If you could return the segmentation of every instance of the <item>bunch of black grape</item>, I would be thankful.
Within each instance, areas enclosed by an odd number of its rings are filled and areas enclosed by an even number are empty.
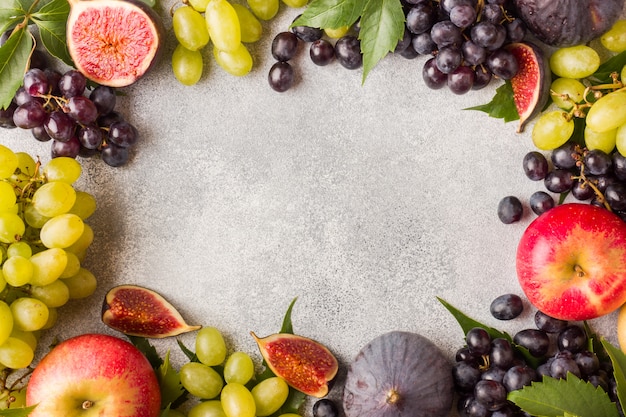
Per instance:
[[[407,58],[413,58],[420,55],[434,55],[424,63],[422,74],[426,85],[432,89],[439,89],[447,85],[454,94],[463,94],[473,89],[480,89],[488,85],[493,76],[506,80],[515,76],[518,71],[518,63],[513,54],[506,49],[507,44],[521,41],[525,37],[526,31],[524,24],[505,8],[505,0],[404,0],[406,13],[406,26],[403,39],[398,43],[395,52]]]
[[[609,209],[626,221],[626,157],[615,151],[609,154],[599,149],[588,150],[573,142],[569,142],[551,151],[549,157],[538,151],[531,151],[524,156],[522,164],[526,176],[533,181],[542,181],[547,192],[542,190],[537,191],[530,196],[529,201],[530,208],[535,214],[539,215],[556,206],[553,194],[562,195],[572,195],[576,200]],[[501,220],[505,223],[512,223],[522,218],[524,206],[516,196],[507,196],[499,203],[498,212]]]
[[[457,405],[460,417],[496,417],[525,416],[526,414],[513,404],[507,401],[507,394],[512,391],[521,389],[535,381],[541,381],[543,375],[559,379],[564,378],[570,373],[604,390],[612,400],[617,402],[616,384],[609,359],[602,360],[593,352],[588,349],[588,336],[581,326],[552,318],[538,311],[535,316],[536,328],[530,328],[519,331],[513,338],[513,343],[501,338],[491,338],[485,329],[478,327],[471,329],[466,335],[466,345],[457,352],[453,373],[459,398]],[[540,359],[541,364],[535,369],[519,355],[515,345],[525,347],[533,357]]]
[[[137,129],[114,110],[116,102],[116,92],[112,87],[98,86],[90,90],[87,87],[87,81],[83,74],[73,69],[62,73],[50,68],[41,68],[33,66],[31,60],[31,67],[24,75],[23,84],[16,93],[10,105],[5,109],[0,109],[0,126],[6,128],[20,128],[30,130],[35,138],[42,142],[51,141],[51,156],[88,157],[99,155],[106,164],[115,167],[122,166],[128,162],[131,149],[139,139]]]

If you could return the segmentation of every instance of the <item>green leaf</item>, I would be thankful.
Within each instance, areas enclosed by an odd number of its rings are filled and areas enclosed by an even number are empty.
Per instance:
[[[293,329],[291,318],[292,311],[296,301],[297,301],[297,297],[295,297],[291,302],[285,314],[280,332],[281,333],[283,333],[294,334]]]
[[[43,6],[35,13],[31,17],[33,21],[39,29],[41,40],[48,52],[70,66],[74,66],[67,48],[66,37],[66,24],[70,9],[69,3],[65,0],[53,0]]]
[[[598,69],[589,79],[595,84],[601,84],[613,82],[610,76],[613,72],[619,73],[626,64],[626,51],[624,51],[616,55],[615,55],[601,65]]]
[[[356,22],[361,15],[365,6],[363,0],[313,0],[307,7],[299,18],[291,24],[294,26],[303,25],[318,28],[329,28],[334,29],[351,25]]]
[[[199,361],[195,353],[188,348],[183,344],[183,342],[178,339],[177,338],[177,343],[180,348],[187,357],[191,362],[199,362]]]
[[[152,367],[156,370],[163,364],[163,360],[158,354],[156,350],[150,343],[147,339],[143,337],[127,335],[128,338],[132,344],[144,354],[150,363]]]
[[[513,98],[513,92],[511,83],[508,81],[496,89],[496,93],[493,98],[489,103],[467,108],[464,110],[475,110],[482,111],[489,114],[490,117],[499,118],[504,119],[504,123],[520,119]]]
[[[359,37],[363,54],[363,76],[362,81],[365,82],[366,77],[378,62],[386,56],[388,52],[392,52],[395,48],[398,42],[403,38],[405,17],[400,0],[368,0],[361,16]]]
[[[0,5],[0,33],[3,33],[10,28],[15,27],[16,24],[24,20],[26,16],[24,11],[21,8],[16,1],[6,0],[8,1],[3,1]]]
[[[26,417],[33,411],[36,406],[30,406],[28,407],[8,409],[4,409],[0,410],[0,417]]]
[[[569,416],[588,417],[619,417],[617,407],[610,399],[607,393],[601,388],[597,388],[590,383],[584,381],[569,373],[566,379],[557,379],[545,376],[541,382],[534,382],[520,390],[510,392],[507,398],[532,416],[553,417]]]
[[[615,379],[617,386],[617,396],[621,404],[626,404],[626,355],[619,349],[606,340],[602,339],[601,342],[606,352],[611,359]]]
[[[16,92],[23,82],[23,77],[27,67],[33,45],[33,41],[32,37],[25,27],[13,32],[9,38],[0,49],[0,108],[7,108],[10,104]]]
[[[168,350],[162,363],[158,370],[157,374],[159,381],[161,393],[161,408],[168,407],[184,394],[185,391],[181,384],[179,373],[173,368],[170,362],[170,351]]]

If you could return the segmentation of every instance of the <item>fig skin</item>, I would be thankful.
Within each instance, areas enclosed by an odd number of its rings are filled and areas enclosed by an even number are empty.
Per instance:
[[[610,29],[619,17],[623,9],[625,0],[513,0],[516,13],[524,22],[530,32],[543,42],[549,45],[560,47],[577,45],[586,43],[598,37]]]
[[[151,70],[162,55],[163,43],[166,31],[160,16],[145,3],[139,0],[68,0],[71,8],[67,21],[67,47],[76,68],[89,79],[98,84],[118,88],[133,84]],[[123,25],[114,25],[112,21],[111,10],[126,10],[127,15],[140,16],[139,25],[132,26],[128,21]],[[90,19],[99,18],[100,20],[88,25],[83,24]],[[110,53],[97,56],[98,48]],[[146,39],[138,39],[139,33],[148,34]],[[81,39],[77,39],[73,34],[77,27],[76,32]],[[99,28],[101,32],[97,33],[92,28]],[[129,32],[122,36],[124,28]],[[108,26],[100,22],[109,22]],[[118,42],[119,38],[127,42]],[[121,33],[113,33],[118,29]],[[99,15],[106,10],[105,15]],[[125,60],[118,57],[125,56]]]
[[[415,333],[400,331],[392,331],[379,336],[363,347],[349,367],[344,388],[343,405],[346,417],[446,417],[451,412],[454,396],[454,383],[452,373],[452,365],[437,346],[425,337]]]
[[[328,348],[316,341],[302,336],[285,333],[276,333],[263,338],[258,337],[251,332],[267,365],[274,374],[282,378],[293,388],[305,394],[318,398],[325,397],[330,389],[329,385],[334,379],[338,370],[338,361]]]
[[[149,338],[165,338],[200,329],[202,326],[191,326],[186,323],[178,311],[160,295],[154,291],[143,287],[132,285],[120,285],[109,290],[105,296],[102,308],[102,321],[111,328],[127,335]]]

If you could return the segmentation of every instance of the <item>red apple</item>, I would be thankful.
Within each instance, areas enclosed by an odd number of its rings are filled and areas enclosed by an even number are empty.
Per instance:
[[[607,314],[619,308],[626,300],[626,223],[613,213],[603,208],[581,203],[567,203],[556,207],[546,212],[534,220],[527,228],[522,237],[517,250],[517,273],[520,285],[531,304],[549,316],[565,320],[587,320]]]
[[[27,405],[37,405],[29,417],[104,416],[127,417],[159,417],[161,400],[159,385],[156,375],[146,357],[130,343],[116,337],[100,334],[85,334],[67,340],[54,347],[40,362],[36,367],[27,386]]]

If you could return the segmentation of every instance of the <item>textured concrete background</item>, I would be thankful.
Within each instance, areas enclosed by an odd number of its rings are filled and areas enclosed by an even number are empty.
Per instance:
[[[527,203],[529,195],[544,187],[525,178],[520,165],[524,154],[533,149],[529,133],[515,134],[516,126],[463,108],[488,102],[499,84],[462,96],[426,89],[421,78],[422,57],[410,61],[398,56],[386,56],[361,86],[361,70],[349,71],[337,64],[318,68],[308,59],[308,49],[302,48],[294,62],[298,85],[282,95],[269,88],[266,75],[273,62],[270,52],[271,38],[286,28],[299,11],[282,7],[277,18],[264,25],[264,39],[252,47],[255,69],[244,79],[225,74],[210,58],[203,80],[193,88],[180,85],[171,73],[170,58],[174,45],[172,33],[166,40],[164,58],[155,70],[120,96],[118,108],[143,134],[130,163],[124,168],[110,168],[99,160],[81,160],[84,170],[79,186],[97,198],[98,210],[88,222],[97,234],[85,264],[100,280],[94,297],[62,308],[60,324],[44,336],[44,341],[89,332],[110,332],[100,321],[101,300],[108,288],[129,282],[155,289],[177,306],[190,323],[216,326],[223,331],[231,348],[257,353],[250,331],[263,335],[278,331],[289,301],[299,296],[292,315],[295,332],[324,342],[345,365],[365,343],[381,333],[396,329],[419,332],[437,343],[450,357],[463,343],[463,334],[454,320],[435,298],[440,296],[478,320],[512,333],[532,324],[533,309],[528,307],[520,320],[499,323],[489,315],[490,300],[505,292],[521,293],[515,274],[515,253],[518,239],[534,215],[528,211],[520,224],[503,225],[495,213],[500,198],[514,194]],[[48,159],[50,145],[38,143],[25,130],[0,131],[0,143]],[[603,334],[615,342],[615,315],[591,322]],[[174,339],[154,342],[160,352],[172,348],[175,363],[183,363]],[[181,339],[191,345],[193,334]],[[340,385],[330,395],[340,396]],[[174,4],[162,3],[164,12]]]

